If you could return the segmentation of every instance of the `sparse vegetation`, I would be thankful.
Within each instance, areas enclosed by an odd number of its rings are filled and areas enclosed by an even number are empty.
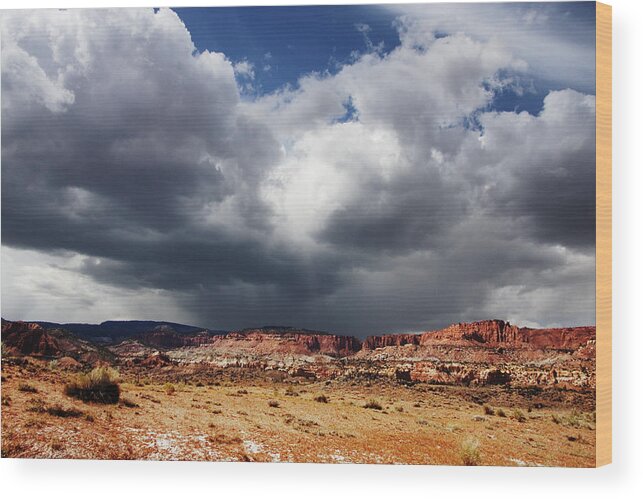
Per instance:
[[[51,449],[55,451],[59,451],[63,449],[63,442],[58,438],[53,438],[50,444]]]
[[[60,404],[56,404],[49,406],[41,399],[37,399],[31,402],[33,403],[28,407],[28,411],[40,414],[48,414],[52,416],[64,418],[74,418],[83,416],[84,412],[72,407],[64,407]]]
[[[112,368],[102,367],[98,367],[86,374],[80,374],[72,381],[66,385],[64,391],[66,395],[75,398],[88,402],[94,402],[108,404],[114,404],[118,402],[120,397],[120,388],[117,381],[118,377],[118,372]]]
[[[504,464],[558,466],[593,466],[595,447],[593,401],[591,394],[579,391],[553,391],[536,394],[493,387],[445,387],[420,384],[401,387],[393,380],[370,378],[370,388],[362,381],[336,379],[327,387],[322,379],[301,379],[288,376],[280,382],[251,370],[237,369],[221,370],[190,365],[143,370],[137,365],[121,364],[119,405],[86,404],[62,394],[66,382],[76,381],[78,373],[63,369],[49,371],[46,360],[36,359],[30,364],[16,363],[3,364],[3,403],[12,397],[11,405],[3,408],[3,436],[15,435],[2,441],[3,455],[15,457],[170,459],[205,459],[240,460],[244,452],[253,461],[279,460],[293,457],[300,461],[445,463],[473,465]],[[214,388],[215,375],[220,388]]]
[[[2,432],[1,447],[0,456],[3,458],[18,457],[26,450],[26,446],[22,443],[20,438],[16,436],[13,432],[8,432],[3,428]]]
[[[289,386],[288,386],[285,391],[285,395],[294,397],[295,396],[299,396],[299,392],[296,391],[293,387]]]
[[[580,428],[595,429],[595,412],[591,413],[586,413],[584,414],[576,410],[572,410],[569,414],[565,416],[558,414],[552,414],[551,418],[554,423],[565,426],[580,429]]]
[[[119,404],[128,408],[135,408],[140,407],[138,406],[140,405],[133,401],[128,398],[122,397],[120,400]]]
[[[514,409],[512,413],[512,417],[519,422],[523,422],[527,421],[527,418],[523,411],[519,409]]]
[[[374,399],[370,399],[363,407],[367,409],[382,410],[383,408],[381,404]]]
[[[471,436],[467,436],[461,441],[460,448],[460,455],[462,462],[465,466],[475,466],[479,465],[481,460],[480,451],[480,442],[476,438]]]

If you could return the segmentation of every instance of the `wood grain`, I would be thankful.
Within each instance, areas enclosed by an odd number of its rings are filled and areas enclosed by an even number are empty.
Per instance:
[[[612,25],[611,6],[596,2],[596,9],[596,307],[597,345],[596,368],[597,372],[596,391],[597,422],[596,429],[596,465],[601,466],[612,462],[612,288],[612,230],[611,226],[612,208],[611,192],[612,188]]]

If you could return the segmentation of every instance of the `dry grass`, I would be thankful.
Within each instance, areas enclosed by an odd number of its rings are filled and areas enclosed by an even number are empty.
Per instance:
[[[374,399],[370,399],[367,403],[365,403],[363,407],[368,409],[372,409],[381,411],[383,408],[381,404]]]
[[[120,393],[120,388],[118,382],[118,372],[112,368],[104,367],[98,367],[86,374],[80,374],[73,380],[65,385],[65,394],[71,397],[79,399],[86,402],[94,402],[108,404],[114,404],[119,401]]]
[[[480,451],[480,443],[475,437],[471,436],[467,436],[460,442],[460,456],[462,460],[462,464],[466,466],[475,466],[479,465],[481,460]]]
[[[523,411],[519,409],[514,409],[512,413],[512,418],[521,423],[527,422],[527,418]]]
[[[595,433],[591,428],[592,410],[574,411],[569,406],[555,405],[535,410],[532,416],[522,423],[513,417],[486,419],[486,423],[474,420],[483,408],[467,401],[469,396],[490,393],[483,388],[441,388],[437,391],[425,385],[403,386],[372,381],[369,387],[365,383],[304,381],[292,388],[301,396],[287,395],[290,384],[259,379],[220,379],[220,385],[210,384],[211,378],[201,380],[208,388],[198,387],[198,377],[168,395],[164,387],[167,381],[181,379],[182,371],[146,371],[146,383],[137,383],[136,372],[121,371],[120,385],[126,396],[117,407],[99,404],[86,405],[65,396],[59,388],[70,376],[64,372],[49,370],[44,362],[29,372],[17,366],[3,365],[3,395],[11,399],[10,405],[3,407],[2,456],[49,458],[272,461],[443,464],[471,464],[569,466],[592,466],[595,458]],[[535,401],[498,389],[495,396],[484,400],[491,407],[526,407]],[[37,394],[19,390],[20,383],[27,383],[37,389]],[[321,393],[334,403],[318,403],[313,400]],[[279,403],[279,410],[268,410],[269,400]],[[560,415],[563,425],[554,422],[554,415]],[[237,390],[246,390],[245,396],[238,396]],[[466,440],[468,436],[477,438],[477,443]],[[139,406],[129,410],[128,402]],[[391,408],[388,412],[381,409],[385,404]]]
[[[288,396],[292,397],[299,396],[299,392],[296,391],[293,387],[289,386],[288,386],[285,391],[285,395]]]
[[[18,390],[22,392],[31,393],[37,393],[38,391],[36,388],[31,385],[27,383],[22,383],[18,386]]]
[[[26,409],[30,412],[41,414],[49,414],[47,415],[63,418],[75,418],[83,416],[84,412],[73,407],[65,407],[58,403],[52,405],[48,405],[41,399],[37,399],[31,402],[33,403]]]

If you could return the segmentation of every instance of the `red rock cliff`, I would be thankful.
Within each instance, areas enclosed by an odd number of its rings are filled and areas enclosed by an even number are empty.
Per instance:
[[[575,350],[584,345],[589,341],[595,339],[595,326],[564,328],[553,328],[543,329],[521,328],[501,320],[487,320],[475,322],[454,324],[443,329],[419,334],[407,334],[370,336],[364,341],[363,348],[367,350],[392,346],[414,345],[425,346],[440,344],[449,344],[453,345],[519,348],[543,348],[567,350]]]
[[[62,354],[64,349],[59,340],[55,335],[48,332],[36,323],[14,322],[4,322],[2,325],[2,340],[6,347],[15,352],[22,355],[57,356]]]
[[[307,355],[320,354],[338,357],[348,356],[352,355],[361,349],[361,343],[356,337],[314,332],[289,328],[260,328],[258,329],[250,329],[229,333],[225,335],[214,337],[212,343],[222,347],[235,348],[241,348],[263,354],[275,353]]]

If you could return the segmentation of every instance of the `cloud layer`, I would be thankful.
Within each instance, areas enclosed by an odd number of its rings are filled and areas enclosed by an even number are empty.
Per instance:
[[[131,10],[2,12],[2,313],[11,318],[96,321],[119,317],[176,320],[225,329],[264,324],[288,324],[355,334],[426,329],[452,322],[495,316],[531,325],[594,323],[594,96],[570,89],[550,91],[539,114],[494,111],[494,98],[534,68],[502,39],[457,32],[437,35],[408,16],[399,21],[400,45],[387,55],[372,47],[334,74],[305,74],[296,85],[248,101],[239,88],[252,82],[252,63],[228,60],[224,54],[197,51],[179,17],[172,10]]]

